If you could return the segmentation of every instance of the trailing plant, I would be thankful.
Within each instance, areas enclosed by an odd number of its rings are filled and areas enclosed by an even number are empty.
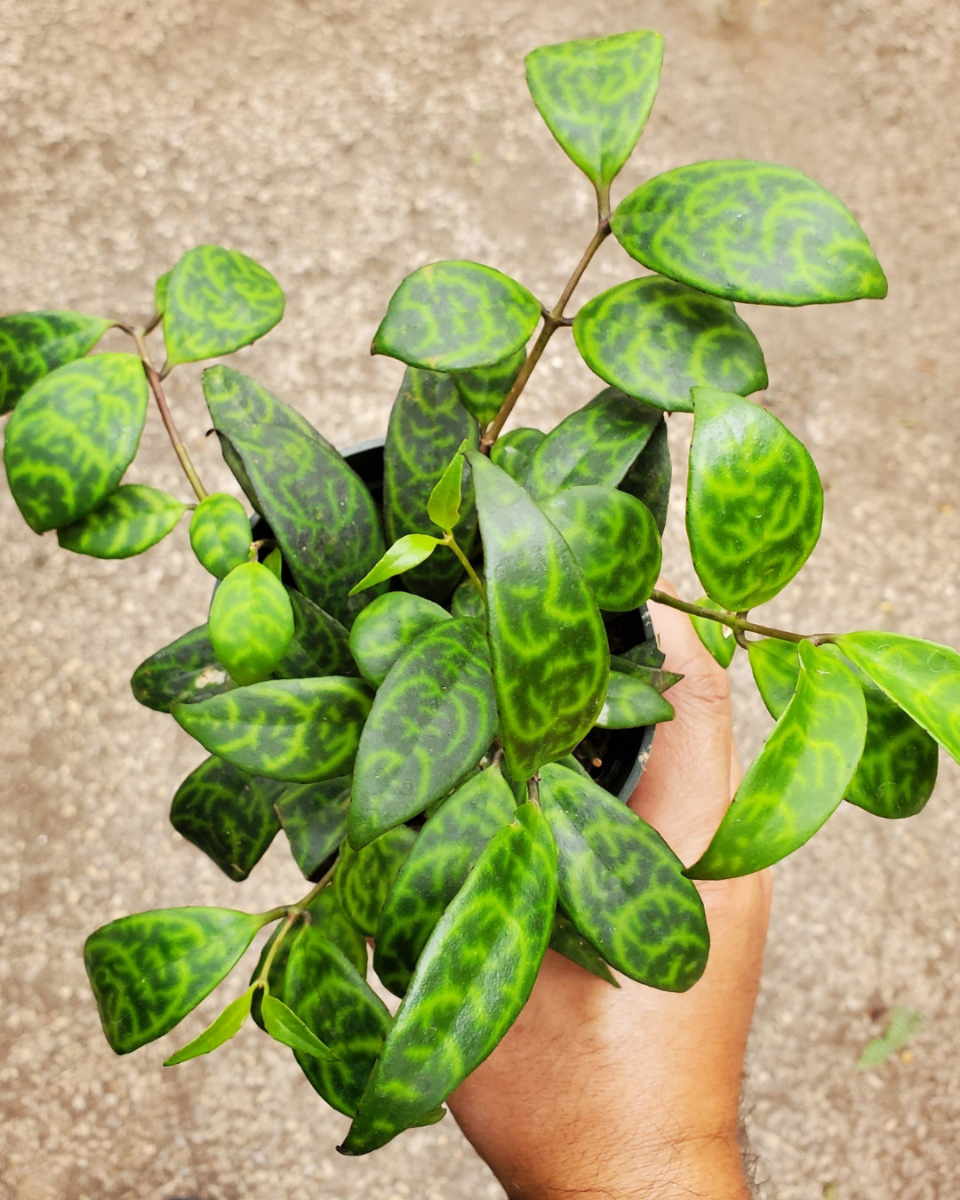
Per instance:
[[[611,209],[610,188],[645,126],[658,86],[663,39],[642,31],[537,49],[526,59],[528,86],[546,125],[597,191],[597,228],[553,307],[486,264],[445,260],[414,270],[393,294],[371,349],[407,365],[383,443],[382,469],[357,471],[304,418],[249,377],[221,363],[203,372],[203,393],[223,454],[254,514],[231,495],[208,493],[174,424],[163,386],[177,365],[223,357],[265,335],[283,316],[284,294],[269,272],[239,252],[209,245],[190,250],[156,285],[154,318],[143,328],[72,312],[25,313],[0,319],[0,406],[11,411],[3,453],[11,492],[30,527],[72,551],[109,559],[137,555],[167,536],[189,509],[191,547],[216,586],[207,619],[141,663],[131,681],[137,701],[174,718],[210,755],[176,790],[170,819],[233,880],[244,880],[282,827],[310,891],[263,914],[193,906],[141,913],[106,924],[86,940],[85,963],[109,1045],[125,1054],[169,1032],[233,970],[261,928],[274,926],[247,988],[202,1035],[170,1056],[171,1065],[210,1051],[236,1034],[248,1017],[292,1052],[316,1092],[354,1120],[342,1151],[365,1154],[409,1127],[439,1121],[449,1093],[491,1052],[525,1004],[548,946],[617,987],[615,972],[653,987],[681,991],[694,985],[707,964],[709,934],[694,879],[723,879],[766,868],[806,843],[845,799],[885,819],[918,813],[934,788],[939,746],[960,758],[960,657],[951,649],[890,632],[796,634],[751,621],[749,611],[776,596],[804,565],[819,537],[824,496],[814,461],[795,435],[752,396],[768,384],[763,352],[734,302],[791,306],[884,297],[888,283],[859,225],[839,200],[796,169],[750,161],[697,162],[650,179]],[[632,765],[644,757],[638,730],[671,718],[670,675],[641,621],[648,598],[690,613],[704,644],[724,667],[741,647],[775,725],[703,856],[685,868],[661,837],[623,803],[629,771],[609,772],[627,737]],[[569,326],[583,360],[608,386],[549,433],[505,426],[549,340]],[[656,590],[670,482],[666,413],[693,414],[685,527],[704,598],[692,604]],[[152,393],[196,503],[128,481]],[[566,306],[598,247],[612,236],[648,273],[605,291],[568,318]],[[402,1001],[394,1017],[367,983],[367,937],[379,980]],[[90,353],[111,326],[133,338],[133,353]],[[156,369],[150,338],[162,331],[166,365]]]

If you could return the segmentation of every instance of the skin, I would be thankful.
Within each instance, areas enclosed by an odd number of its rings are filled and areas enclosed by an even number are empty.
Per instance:
[[[738,1105],[745,1048],[759,981],[771,899],[771,878],[767,871],[740,879],[699,883],[713,942],[704,977],[685,995],[659,992],[621,977],[619,991],[549,950],[529,1004],[496,1051],[452,1096],[449,1104],[461,1128],[501,1182],[511,1200],[550,1200],[554,1198],[747,1200],[748,1194],[738,1142]],[[673,722],[659,726],[647,769],[629,803],[661,833],[685,863],[693,863],[705,849],[733,794],[740,775],[732,733],[728,677],[702,646],[685,614],[653,604],[649,605],[668,669],[685,675],[668,695],[677,712]]]

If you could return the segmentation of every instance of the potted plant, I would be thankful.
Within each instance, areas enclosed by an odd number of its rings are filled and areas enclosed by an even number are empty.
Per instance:
[[[187,906],[126,916],[89,935],[84,958],[109,1045],[125,1054],[169,1032],[231,972],[261,929],[274,925],[246,991],[168,1064],[213,1051],[251,1019],[292,1052],[318,1094],[354,1121],[342,1151],[365,1154],[408,1128],[441,1119],[445,1098],[490,1053],[524,1006],[548,945],[615,986],[612,969],[658,989],[687,990],[705,969],[710,938],[694,880],[743,876],[778,861],[809,840],[844,799],[888,819],[919,812],[935,785],[939,745],[960,757],[960,657],[951,649],[888,632],[806,634],[769,628],[748,617],[796,576],[818,540],[824,497],[815,464],[795,435],[751,397],[768,383],[761,348],[733,302],[790,306],[884,297],[888,284],[862,230],[840,201],[797,170],[754,161],[701,162],[655,176],[611,208],[610,187],[642,133],[658,88],[663,39],[645,31],[536,49],[525,61],[532,97],[553,135],[597,190],[597,227],[556,304],[548,308],[517,281],[476,262],[433,262],[401,281],[371,345],[407,365],[383,445],[343,458],[296,410],[223,363],[205,370],[202,389],[225,459],[256,515],[229,494],[208,494],[176,429],[162,381],[179,364],[223,357],[265,335],[283,316],[284,294],[268,271],[239,252],[209,245],[190,250],[155,286],[155,318],[141,328],[73,312],[24,313],[0,319],[0,411],[11,411],[3,453],[10,488],[27,524],[72,551],[110,559],[134,556],[163,539],[190,509],[190,544],[216,582],[208,619],[144,661],[131,680],[138,701],[171,716],[210,753],[172,798],[172,823],[236,881],[246,878],[282,826],[310,891],[265,913]],[[685,867],[659,835],[624,804],[649,749],[650,729],[671,716],[670,685],[642,608],[649,597],[689,613],[705,645],[724,667],[742,647],[775,725],[702,858]],[[550,338],[568,326],[585,362],[608,387],[549,432],[505,426]],[[693,414],[685,526],[704,597],[692,604],[656,590],[670,478],[666,419],[669,413]],[[135,458],[150,395],[157,404],[196,503],[122,479]],[[648,273],[602,293],[569,318],[566,307],[598,247],[611,235]],[[379,980],[402,1001],[394,1017],[367,983],[367,937]],[[135,353],[89,353],[109,327],[130,335]],[[165,363],[158,371],[149,339],[162,328]]]

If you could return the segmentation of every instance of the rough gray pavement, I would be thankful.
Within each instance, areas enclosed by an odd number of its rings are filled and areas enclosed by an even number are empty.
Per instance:
[[[813,450],[828,489],[824,535],[807,571],[766,614],[800,629],[889,627],[960,644],[956,405],[960,344],[960,108],[956,78],[960,12],[954,0],[553,0],[548,5],[506,0],[218,0],[0,0],[1,312],[55,306],[146,319],[154,280],[190,245],[213,240],[244,249],[274,270],[289,294],[285,322],[238,363],[300,409],[340,446],[381,433],[400,371],[395,362],[367,357],[370,336],[399,278],[422,261],[463,256],[497,265],[552,300],[591,232],[589,189],[553,143],[525,94],[521,55],[542,42],[651,26],[669,39],[663,85],[647,134],[618,186],[618,196],[650,174],[694,159],[735,156],[775,159],[804,169],[841,195],[863,222],[891,279],[888,301],[817,310],[743,310],[763,340],[771,372],[770,404]],[[80,961],[83,936],[105,920],[150,906],[208,902],[262,909],[299,893],[282,837],[246,885],[233,885],[167,825],[174,787],[202,755],[170,720],[135,706],[126,682],[142,657],[203,618],[209,583],[190,557],[185,526],[139,561],[110,565],[72,556],[29,532],[2,491],[2,683],[0,1194],[4,1200],[304,1200],[493,1197],[503,1194],[449,1119],[359,1161],[334,1154],[346,1123],[317,1101],[286,1052],[249,1032],[214,1057],[163,1072],[169,1041],[118,1060],[103,1041]],[[846,806],[815,841],[778,869],[771,941],[750,1054],[747,1121],[764,1195],[782,1200],[932,1200],[960,1195],[960,937],[960,775],[945,761],[938,793],[919,819],[886,825]],[[548,427],[597,388],[568,341],[556,339],[521,406],[522,421]],[[857,1052],[894,1002],[922,1010],[928,1024],[910,1051],[873,1073],[855,1074]],[[194,368],[171,379],[171,397],[205,477],[230,486],[207,429]],[[135,478],[184,493],[168,444],[151,416]],[[743,756],[753,753],[769,725],[739,663],[734,669]],[[585,281],[583,297],[632,274],[631,264],[609,243]],[[668,567],[684,595],[697,594],[674,513],[668,538]],[[687,418],[672,420],[680,502]]]

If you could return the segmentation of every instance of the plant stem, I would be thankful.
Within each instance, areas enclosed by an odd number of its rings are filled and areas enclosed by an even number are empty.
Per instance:
[[[279,916],[285,913],[285,919],[267,955],[262,968],[254,982],[256,984],[267,983],[270,969],[282,942],[293,925],[313,900],[332,878],[337,866],[338,858],[306,896],[293,905],[273,910],[264,916],[271,917],[275,913]]]
[[[658,589],[654,590],[649,598],[655,602],[695,616],[719,622],[731,628],[735,633],[750,632],[764,636],[795,643],[808,640],[816,644],[832,641],[835,635],[827,634],[804,635],[750,622],[742,616],[714,611],[679,599]],[[743,644],[738,637],[738,644]]]
[[[485,599],[485,592],[483,584],[469,560],[457,542],[452,532],[448,530],[444,534],[443,542],[451,549],[464,567],[471,581],[484,601]]]

